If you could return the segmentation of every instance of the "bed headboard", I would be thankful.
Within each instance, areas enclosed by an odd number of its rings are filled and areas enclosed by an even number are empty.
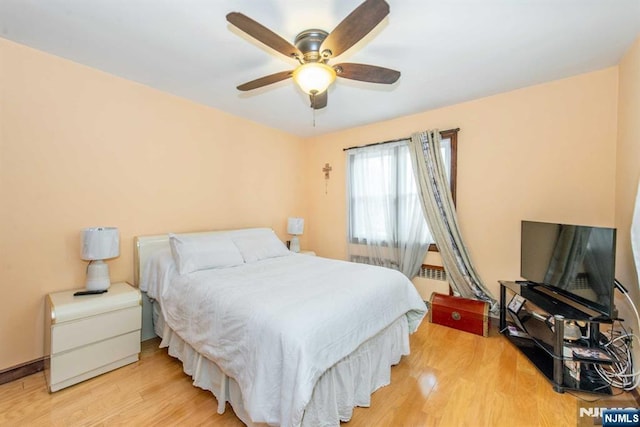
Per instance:
[[[169,247],[169,234],[162,234],[160,235],[138,236],[134,238],[134,284],[138,287],[140,284],[140,267],[149,256],[159,251]]]

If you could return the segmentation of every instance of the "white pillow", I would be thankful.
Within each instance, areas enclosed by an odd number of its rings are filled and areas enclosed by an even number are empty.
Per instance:
[[[276,257],[293,255],[280,240],[272,229],[264,228],[259,229],[241,230],[232,233],[231,237],[233,241],[239,249],[245,262],[248,263],[255,262],[264,259]]]
[[[243,258],[238,248],[229,237],[221,234],[205,234],[183,235],[170,234],[169,236],[171,251],[180,275],[206,269],[235,266],[244,263]]]

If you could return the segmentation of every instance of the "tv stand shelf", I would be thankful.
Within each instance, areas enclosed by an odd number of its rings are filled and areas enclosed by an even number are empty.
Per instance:
[[[518,293],[528,300],[532,301],[536,305],[547,312],[564,316],[567,319],[585,321],[598,321],[602,323],[612,323],[611,319],[605,318],[597,313],[590,310],[584,306],[584,312],[563,301],[566,298],[542,286],[528,282],[514,282],[521,289]]]
[[[584,311],[562,301],[560,297],[536,285],[525,282],[500,281],[500,332],[527,357],[552,384],[555,391],[561,393],[567,390],[576,390],[604,394],[612,394],[611,387],[596,374],[596,365],[612,363],[612,358],[599,345],[600,323],[612,323],[611,319],[601,317],[585,308]],[[509,308],[510,301],[517,295],[521,296],[525,301],[521,308],[514,311]],[[570,341],[566,340],[565,331],[578,329],[580,337],[575,337]],[[589,354],[589,357],[579,357],[578,354]]]

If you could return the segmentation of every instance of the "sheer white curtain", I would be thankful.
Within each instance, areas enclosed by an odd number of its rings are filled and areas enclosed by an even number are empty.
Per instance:
[[[352,261],[361,262],[393,268],[402,272],[411,279],[418,273],[429,245],[433,241],[424,217],[412,168],[408,145],[408,141],[352,149],[347,152],[347,180],[349,215],[349,256]]]
[[[632,251],[638,277],[638,282],[640,285],[640,181],[638,184],[634,211],[632,219],[631,230],[631,241]]]

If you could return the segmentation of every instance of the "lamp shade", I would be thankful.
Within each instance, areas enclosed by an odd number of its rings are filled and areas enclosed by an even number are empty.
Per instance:
[[[83,229],[81,235],[81,257],[85,260],[102,260],[117,257],[119,254],[119,235],[117,227],[94,227]]]
[[[304,224],[304,219],[302,218],[291,217],[289,218],[288,219],[288,225],[287,230],[288,234],[295,235],[299,235],[303,234]]]
[[[310,95],[324,92],[336,78],[336,73],[333,68],[323,63],[313,62],[301,65],[293,71],[293,79],[304,92]]]

